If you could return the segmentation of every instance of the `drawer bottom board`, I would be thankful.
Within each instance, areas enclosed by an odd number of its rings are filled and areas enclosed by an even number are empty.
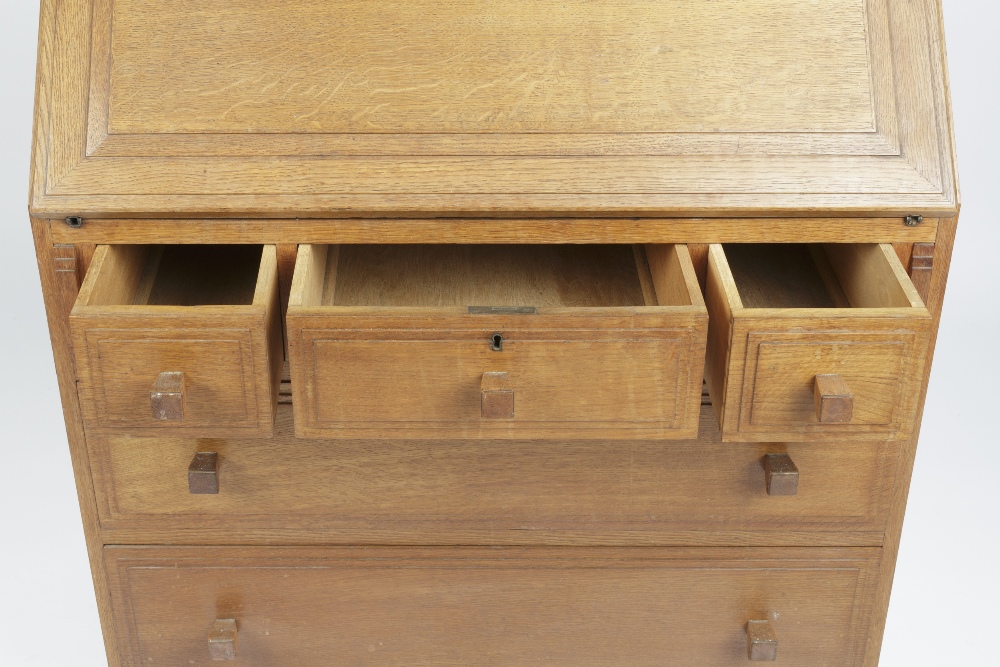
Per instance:
[[[105,551],[124,665],[212,665],[208,637],[217,621],[235,621],[235,665],[267,665],[466,666],[470,664],[511,667],[534,664],[574,666],[743,665],[747,660],[747,622],[766,619],[777,634],[779,662],[794,665],[861,665],[873,599],[880,549],[556,548],[364,548],[108,547]]]

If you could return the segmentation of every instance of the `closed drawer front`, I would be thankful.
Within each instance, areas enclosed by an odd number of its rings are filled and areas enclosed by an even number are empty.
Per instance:
[[[706,377],[725,440],[741,441],[891,438],[909,437],[915,419],[929,339],[931,318],[890,245],[869,244],[777,245],[711,245],[706,298],[711,315]]]
[[[289,347],[298,434],[302,437],[515,438],[679,438],[696,436],[707,322],[707,315],[686,246],[300,246],[288,314]]]
[[[896,441],[831,441],[828,445],[722,443],[709,408],[704,408],[701,439],[669,442],[557,440],[326,440],[294,438],[290,405],[280,405],[274,439],[193,439],[120,436],[90,440],[102,527],[116,531],[114,539],[132,543],[296,540],[302,542],[496,544],[553,543],[599,544],[614,540],[637,544],[881,545],[895,470]],[[786,472],[777,469],[782,453],[791,461]]]
[[[225,659],[245,666],[297,665],[439,666],[606,665],[744,665],[749,660],[748,629],[759,641],[752,649],[760,660],[776,649],[779,664],[840,666],[861,665],[873,597],[878,549],[730,549],[642,550],[492,549],[135,548],[109,547],[105,550],[116,620],[126,665],[209,665]]]
[[[82,408],[87,428],[93,433],[158,433],[205,437],[239,434],[265,436],[272,433],[282,357],[275,246],[99,246],[70,317]]]

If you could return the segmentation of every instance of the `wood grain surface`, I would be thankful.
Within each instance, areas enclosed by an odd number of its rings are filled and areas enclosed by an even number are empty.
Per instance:
[[[529,0],[463,2],[424,0],[396,3],[302,1],[269,6],[250,0],[232,0],[182,12],[157,0],[115,0],[108,128],[110,134],[355,133],[682,133],[867,132],[875,126],[865,7],[859,0],[828,0],[821,5],[783,0],[762,0],[751,10],[738,0],[717,1],[711,9],[685,0],[586,1]],[[172,39],[149,40],[152,31],[165,35],[186,34],[184,45]],[[220,70],[217,59],[240,53],[241,59]],[[770,31],[755,29],[766,17]]]
[[[766,248],[740,247],[738,271],[731,270],[726,251],[720,244],[710,246],[707,297],[710,314],[708,384],[725,438],[736,440],[815,440],[830,436],[838,438],[909,437],[916,410],[931,317],[905,272],[893,248],[887,244],[831,244],[814,250],[830,262],[826,278],[805,249],[800,248],[793,257],[783,251],[778,262],[769,261],[778,255]],[[839,374],[855,394],[851,423],[822,423],[817,416],[814,387],[816,375]],[[834,283],[839,296],[832,297],[826,286]]]
[[[416,0],[411,2],[42,0],[30,197],[33,233],[109,666],[210,663],[212,627],[223,622],[219,654],[240,664],[501,665],[744,664],[752,621],[766,621],[780,643],[777,663],[876,667],[959,208],[939,0],[500,1]],[[159,373],[184,372],[184,428],[153,419],[149,393]],[[823,423],[816,413],[816,376],[839,375],[854,399],[850,423]],[[513,244],[486,257],[418,249],[419,244]],[[494,424],[482,427],[484,390],[517,399],[486,411]],[[296,386],[276,405],[284,361]],[[699,408],[702,361],[712,406]],[[212,262],[210,244],[231,244],[228,257]],[[483,383],[484,373],[507,373],[505,383]]]
[[[101,532],[94,486],[77,386],[71,339],[69,315],[76,299],[84,273],[82,269],[86,248],[56,247],[49,233],[50,227],[47,221],[31,218],[31,226],[58,384],[65,422],[70,456],[84,531],[85,541],[105,649],[110,667],[121,667],[120,639],[112,622],[111,595],[104,565],[103,549],[105,543]]]
[[[166,539],[196,544],[289,542],[294,543],[464,543],[515,544],[545,542],[585,544],[881,544],[898,443],[888,440],[861,442],[830,440],[822,445],[723,443],[709,408],[702,410],[700,438],[673,442],[554,440],[384,440],[307,440],[294,437],[291,406],[280,405],[274,439],[235,438],[204,440],[121,436],[89,439],[103,527],[118,542],[141,543]],[[801,474],[797,497],[774,497],[767,494],[765,455],[788,454]],[[187,470],[194,454],[208,447],[218,455],[219,495],[190,495]]]
[[[205,247],[192,247],[196,268],[177,257],[177,247],[164,253],[144,246],[99,246],[70,317],[84,417],[90,429],[160,430],[200,437],[238,433],[265,435],[271,433],[283,358],[275,246],[229,248],[238,254],[256,257],[249,266],[242,256],[234,268],[230,252],[205,253]],[[151,413],[151,388],[163,372],[184,374],[183,418],[164,420]],[[217,276],[231,271],[244,273],[243,280]]]
[[[744,665],[747,660],[746,622],[767,618],[781,640],[780,660],[795,665],[851,665],[865,650],[856,630],[868,622],[878,549],[775,549],[625,550],[387,548],[352,549],[160,548],[107,548],[106,557],[115,597],[118,630],[129,648],[126,664],[211,665],[206,637],[218,618],[234,618],[239,628],[239,664],[264,667],[280,662],[310,667],[335,663],[372,665],[513,666],[536,663],[564,666],[649,665]]]
[[[632,247],[550,246],[504,246],[337,246],[300,249],[287,320],[297,434],[301,437],[518,438],[680,438],[696,436],[707,316],[692,264],[684,246],[666,249],[652,245],[638,263]],[[484,373],[507,373],[519,407],[511,421],[483,420],[481,382]],[[639,275],[651,271],[644,256],[652,253],[656,275],[649,278],[656,300],[647,306]],[[498,332],[504,338],[502,349],[494,349],[493,338]]]
[[[737,0],[715,2],[588,0],[566,2],[421,0],[405,3],[307,1],[271,4],[231,0],[190,7],[146,0],[44,0],[54,9],[43,12],[31,207],[37,216],[131,217],[137,210],[152,216],[351,217],[361,213],[411,217],[495,213],[719,216],[842,213],[879,216],[954,215],[958,205],[936,0],[897,3],[883,0],[765,0],[751,5]]]
[[[383,218],[294,220],[202,219],[87,219],[82,227],[72,229],[61,220],[51,222],[51,237],[60,243],[77,244],[93,243],[122,244],[169,243],[173,244],[218,243],[326,244],[335,243],[504,243],[520,244],[541,243],[676,243],[699,244],[735,242],[799,243],[814,242],[933,242],[937,232],[937,219],[927,218],[917,227],[906,227],[903,218],[704,218],[700,219],[630,218],[512,218],[495,211],[493,217],[484,219],[387,219]]]

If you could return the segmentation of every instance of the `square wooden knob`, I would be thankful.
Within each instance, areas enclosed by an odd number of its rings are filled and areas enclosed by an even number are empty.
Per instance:
[[[829,424],[850,423],[853,416],[853,407],[854,397],[841,376],[836,374],[815,375],[814,393],[816,413],[818,421],[823,424]]]
[[[481,414],[483,419],[512,419],[514,415],[514,391],[507,372],[488,372],[483,374],[481,384]]]
[[[799,470],[788,454],[767,454],[763,460],[767,494],[773,496],[792,496],[797,495],[799,476]]]
[[[216,619],[208,639],[209,654],[212,661],[231,661],[236,659],[238,648],[237,621],[234,619]]]
[[[751,620],[747,625],[748,658],[752,661],[776,661],[778,644],[775,632],[769,621]]]
[[[185,383],[184,372],[163,372],[158,375],[150,391],[150,401],[152,417],[159,421],[182,421],[185,417]]]
[[[189,491],[192,494],[219,494],[219,458],[217,453],[211,452],[197,452],[189,465],[188,473]]]

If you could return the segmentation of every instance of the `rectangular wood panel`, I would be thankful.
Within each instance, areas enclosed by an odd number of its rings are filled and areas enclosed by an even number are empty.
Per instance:
[[[757,441],[819,440],[828,437],[848,439],[905,438],[910,434],[917,403],[931,318],[890,244],[758,245],[710,246],[707,301],[711,316],[709,330],[708,385],[725,439]],[[837,375],[849,387],[853,402],[851,418],[831,423],[819,420],[814,386],[818,375]]]
[[[495,544],[543,541],[594,545],[614,540],[628,544],[881,544],[899,444],[894,441],[831,441],[823,445],[723,443],[709,408],[703,409],[699,439],[670,441],[560,440],[310,440],[294,438],[291,406],[280,405],[273,439],[227,438],[207,441],[164,437],[112,437],[91,439],[90,446],[103,524],[119,541],[140,542],[165,537],[190,543],[256,542],[281,538],[307,542],[460,543],[467,540]],[[765,455],[785,452],[799,469],[801,479],[796,497],[779,498],[767,495]],[[187,471],[196,451],[207,450],[218,455],[218,496],[191,495]]]
[[[298,434],[302,437],[523,438],[693,437],[696,433],[707,315],[686,246],[383,246],[304,246],[299,251],[287,322]],[[482,379],[486,373],[508,373],[514,404],[513,416],[504,422],[482,418]]]
[[[444,0],[374,3],[367,0],[262,3],[242,0],[180,6],[156,0],[115,0],[112,31],[109,133],[423,133],[872,132],[875,126],[865,0],[715,2],[708,6],[683,0],[523,0],[459,2]]]
[[[848,213],[867,216],[952,215],[958,206],[936,1],[896,3],[885,0],[781,0],[712,2],[593,0],[565,2],[421,0],[414,2],[256,2],[233,0],[199,4],[142,0],[47,0],[60,5],[59,18],[43,25],[39,117],[35,148],[32,209],[42,216],[135,217],[317,217],[479,215],[742,216]]]
[[[283,357],[275,246],[214,247],[210,246],[99,246],[70,316],[82,409],[88,428],[98,431],[170,432],[198,437],[224,436],[233,434],[270,435]],[[158,384],[163,373],[182,375],[174,406],[166,411],[158,409]]]
[[[245,549],[107,548],[106,552],[120,631],[127,642],[126,664],[212,665],[207,638],[219,619],[236,620],[238,664],[264,667],[280,662],[305,667],[335,664],[511,667],[539,663],[570,667],[612,665],[741,666],[747,661],[747,622],[768,619],[776,633],[781,659],[789,664],[847,667],[856,663],[864,648],[862,631],[870,614],[877,550],[643,550],[605,549],[586,552],[551,549]]]

